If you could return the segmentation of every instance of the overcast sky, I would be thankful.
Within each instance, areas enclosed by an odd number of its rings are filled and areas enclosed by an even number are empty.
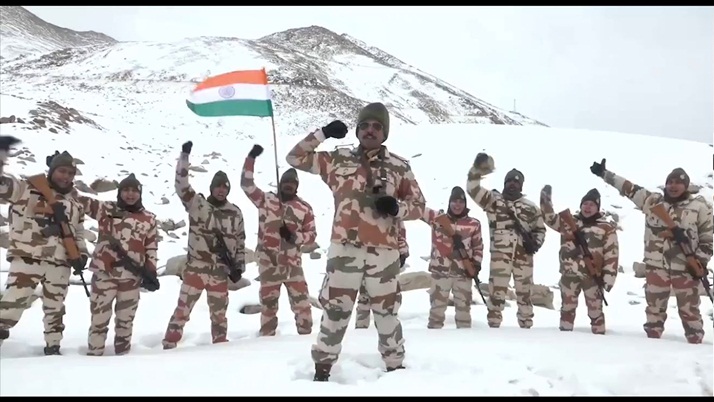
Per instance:
[[[515,98],[517,111],[553,126],[631,132],[689,139],[711,143],[714,130],[714,7],[236,7],[106,7],[32,6],[25,8],[51,23],[76,30],[92,30],[105,33],[119,40],[171,41],[194,36],[230,36],[251,39],[289,28],[317,25],[356,37],[501,108],[512,110]]]

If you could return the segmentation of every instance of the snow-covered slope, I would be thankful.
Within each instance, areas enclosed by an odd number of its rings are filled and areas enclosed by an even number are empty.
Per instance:
[[[71,47],[78,47],[101,44],[112,44],[118,42],[112,38],[104,34],[92,31],[84,32],[75,31],[46,22],[20,6],[0,6],[0,60],[6,61],[18,57],[30,55],[37,55]]]
[[[176,277],[161,277],[161,291],[143,295],[135,326],[132,356],[93,358],[84,357],[88,321],[87,301],[80,286],[71,286],[63,347],[66,355],[58,359],[40,356],[43,344],[39,302],[31,308],[3,346],[0,356],[0,394],[5,395],[534,395],[712,395],[712,323],[708,318],[704,345],[686,344],[672,298],[664,339],[648,340],[641,329],[644,318],[643,280],[634,278],[631,265],[642,258],[643,217],[631,204],[588,172],[590,163],[605,156],[611,169],[654,191],[674,165],[684,167],[709,201],[712,197],[710,149],[698,143],[617,133],[490,125],[396,125],[387,141],[392,150],[409,159],[431,207],[444,208],[452,185],[465,186],[466,172],[476,153],[484,149],[494,156],[497,170],[484,185],[500,189],[504,173],[514,166],[525,172],[525,192],[534,200],[543,184],[551,184],[556,208],[576,208],[584,192],[597,186],[603,194],[603,208],[619,215],[622,270],[606,309],[609,334],[603,337],[590,335],[587,315],[581,302],[574,333],[559,333],[557,311],[536,307],[535,327],[527,332],[517,328],[513,306],[506,308],[504,327],[495,331],[485,325],[486,310],[480,303],[473,307],[474,329],[455,331],[451,309],[444,331],[427,330],[428,296],[424,290],[405,292],[401,312],[407,344],[407,371],[385,374],[376,347],[375,329],[348,332],[343,352],[331,384],[312,384],[309,346],[316,335],[297,337],[285,294],[281,300],[279,336],[271,339],[255,339],[260,317],[237,312],[244,304],[257,302],[258,283],[232,293],[229,315],[229,344],[211,347],[205,301],[199,301],[186,330],[185,340],[176,351],[161,351],[160,340],[177,299],[179,283]],[[225,170],[236,184],[244,157],[255,142],[271,148],[270,122],[250,118],[225,120],[226,125],[252,127],[242,136],[193,123],[172,131],[177,114],[156,111],[152,120],[136,124],[124,114],[101,111],[92,117],[99,128],[68,121],[69,136],[22,130],[23,124],[0,124],[1,133],[22,137],[21,153],[11,159],[6,171],[16,174],[33,174],[44,170],[43,162],[46,154],[66,149],[84,162],[78,179],[90,184],[96,178],[118,179],[133,171],[144,182],[145,204],[162,219],[187,219],[173,190],[173,169],[182,141],[194,140],[192,183],[199,191],[206,191],[214,171]],[[318,178],[301,173],[300,193],[315,207],[320,259],[305,258],[305,269],[311,292],[315,296],[321,282],[333,210],[330,192]],[[545,244],[536,257],[535,282],[552,288],[558,281],[557,251],[559,238],[550,230]],[[425,271],[429,252],[430,230],[424,223],[408,221],[409,271]],[[186,229],[182,228],[163,235],[159,250],[161,264],[185,251]],[[256,210],[237,188],[229,197],[244,210],[248,247],[255,248],[257,224]],[[272,152],[266,152],[257,162],[256,182],[267,190],[275,183]],[[280,134],[277,141],[281,173],[286,167],[283,156],[298,138]],[[0,104],[21,112],[33,102],[2,96]],[[668,163],[652,163],[651,155],[679,155]],[[353,142],[353,136],[342,141],[325,143],[324,149]],[[471,203],[472,214],[485,222],[485,215]],[[115,199],[115,190],[97,195],[103,200]],[[249,264],[247,278],[258,276],[255,264]],[[712,311],[710,301],[702,299],[703,314]],[[94,100],[88,97],[82,109],[90,109]],[[316,332],[320,312],[313,309]],[[31,375],[45,378],[41,383],[30,379]],[[196,368],[214,366],[215,373]],[[72,386],[76,378],[83,378],[81,386]],[[555,289],[555,309],[561,304]],[[87,228],[97,224],[89,219]]]
[[[384,102],[391,109],[393,121],[412,124],[433,123],[465,123],[523,125],[545,125],[536,120],[498,108],[437,78],[405,64],[387,53],[345,35],[340,35],[318,26],[290,29],[255,40],[219,37],[193,38],[171,43],[141,42],[114,42],[94,39],[89,33],[74,33],[79,38],[86,38],[73,44],[66,37],[65,31],[59,31],[20,7],[10,7],[3,24],[0,40],[11,52],[5,55],[0,70],[4,94],[21,95],[28,87],[42,88],[47,97],[67,107],[79,108],[76,104],[66,104],[62,102],[68,92],[78,97],[92,97],[99,103],[121,101],[129,104],[141,97],[142,109],[148,100],[153,106],[151,110],[183,105],[182,97],[199,81],[209,76],[235,70],[266,67],[272,85],[278,119],[291,122],[302,128],[309,123],[337,117],[350,120],[365,103],[376,101]],[[130,117],[136,121],[146,117],[140,114]],[[22,48],[26,50],[21,57],[15,57]],[[3,107],[2,116],[7,117]]]

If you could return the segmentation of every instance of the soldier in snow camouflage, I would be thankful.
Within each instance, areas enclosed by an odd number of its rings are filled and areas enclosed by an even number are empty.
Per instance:
[[[435,219],[442,214],[427,207],[422,220],[432,227],[432,243],[429,270],[432,275],[432,286],[430,290],[430,298],[431,306],[429,315],[428,328],[433,329],[439,329],[444,326],[445,314],[447,308],[449,293],[454,294],[455,320],[457,328],[471,328],[472,278],[468,273],[459,254],[460,248],[465,250],[479,273],[483,257],[483,246],[481,224],[478,219],[468,216],[469,210],[466,203],[466,196],[464,190],[460,187],[454,187],[451,192],[446,215],[451,223],[455,233],[453,237],[447,235]]]
[[[115,328],[114,349],[117,356],[130,352],[134,318],[139,307],[141,278],[127,269],[119,263],[120,257],[112,248],[110,241],[116,242],[136,264],[142,266],[156,279],[158,239],[156,216],[144,208],[141,200],[142,186],[133,173],[119,183],[116,201],[101,201],[81,195],[76,195],[77,200],[82,204],[85,214],[98,222],[98,240],[89,267],[93,274],[91,282],[90,310],[92,314],[88,337],[88,356],[103,356],[110,321],[112,316],[112,304],[115,311]]]
[[[340,121],[334,121],[300,141],[288,154],[287,162],[297,169],[319,175],[334,193],[335,212],[325,277],[319,298],[324,308],[317,342],[312,346],[312,357],[315,363],[315,381],[328,381],[331,366],[337,361],[359,289],[363,280],[375,314],[375,325],[379,334],[378,348],[388,371],[403,368],[404,346],[401,324],[397,316],[401,298],[397,277],[400,271],[398,236],[400,220],[415,220],[423,217],[424,197],[408,163],[382,145],[389,133],[389,116],[385,106],[378,102],[366,106],[358,115],[357,132],[360,146],[351,150],[342,148],[331,151],[315,151],[326,138],[344,138],[348,131],[346,125]]]
[[[239,207],[227,201],[227,197],[230,191],[230,183],[226,174],[220,170],[215,174],[210,185],[210,195],[207,199],[201,194],[197,194],[188,181],[189,155],[193,145],[190,141],[183,144],[176,168],[175,184],[176,192],[189,216],[189,231],[187,264],[182,277],[182,284],[177,306],[170,320],[162,343],[165,350],[175,348],[182,337],[184,325],[188,322],[192,309],[205,289],[206,291],[211,323],[212,343],[227,342],[227,320],[226,313],[228,305],[228,268],[218,253],[215,230],[221,233],[228,248],[228,253],[233,256],[238,269],[241,273],[245,271],[245,237],[243,216]]]
[[[369,327],[371,314],[371,304],[369,296],[365,287],[365,281],[363,280],[357,302],[355,328],[360,329],[365,329]],[[409,248],[406,239],[406,230],[403,222],[400,220],[398,236],[400,272],[403,272],[406,260],[409,256]]]
[[[89,256],[84,237],[84,213],[81,206],[71,195],[76,168],[73,157],[65,151],[47,157],[48,170],[47,177],[57,202],[64,206],[68,222],[75,234],[74,238],[81,255],[80,261],[70,261],[60,235],[43,235],[40,231],[55,224],[52,216],[43,211],[47,206],[47,201],[36,188],[30,185],[27,181],[4,175],[0,179],[0,200],[13,203],[10,231],[9,231],[10,243],[7,254],[10,268],[5,290],[0,301],[0,342],[9,337],[9,330],[17,324],[36,288],[40,283],[43,287],[44,337],[46,344],[43,352],[47,355],[60,355],[60,342],[63,338],[65,307],[64,302],[67,295],[71,271],[78,273],[83,270]],[[4,166],[7,156],[7,148],[0,152],[1,161]]]
[[[546,229],[538,206],[521,194],[524,177],[520,171],[513,169],[505,175],[503,193],[481,187],[481,179],[495,170],[493,159],[485,153],[479,153],[468,174],[467,192],[476,203],[486,212],[489,223],[491,262],[489,276],[489,288],[488,325],[493,328],[498,328],[502,321],[502,313],[506,300],[506,294],[511,276],[513,276],[518,309],[517,314],[518,323],[521,328],[530,328],[533,323],[533,307],[530,294],[533,281],[533,255],[542,245],[545,239]],[[526,250],[525,243],[522,237],[516,229],[518,223],[529,233],[534,242],[535,250]]]
[[[311,205],[297,196],[298,178],[295,169],[288,169],[281,177],[278,186],[278,194],[264,191],[257,187],[254,181],[254,169],[255,159],[264,151],[260,145],[254,145],[244,163],[241,180],[241,187],[250,200],[259,209],[259,220],[258,243],[256,250],[256,257],[258,262],[260,283],[261,321],[260,336],[275,336],[278,322],[277,316],[281,286],[285,284],[291,308],[294,314],[298,334],[311,334],[313,323],[307,283],[303,271],[301,246],[315,242],[317,236],[314,215]]]
[[[631,200],[645,215],[645,255],[646,273],[645,296],[647,304],[644,330],[649,338],[660,338],[664,330],[670,291],[674,291],[680,317],[687,341],[694,344],[702,343],[704,335],[703,322],[699,307],[701,303],[698,282],[687,269],[685,256],[671,235],[682,241],[689,242],[696,254],[696,258],[706,267],[713,254],[713,221],[712,208],[702,196],[695,196],[688,192],[690,178],[682,168],[676,168],[666,177],[664,194],[651,192],[606,169],[606,161],[604,158],[600,163],[594,162],[590,171],[618,190],[620,194]],[[674,233],[668,230],[665,223],[651,213],[650,208],[662,203],[678,226]]]
[[[595,280],[590,274],[586,265],[582,251],[577,246],[572,231],[576,230],[583,234],[594,262],[602,261],[602,266],[595,269],[601,269],[605,292],[609,292],[614,285],[617,274],[619,254],[619,246],[616,225],[606,220],[600,212],[601,197],[597,189],[592,189],[582,198],[579,213],[574,216],[578,228],[570,228],[553,209],[550,186],[545,186],[541,193],[540,204],[545,224],[561,234],[561,244],[559,254],[561,280],[559,284],[561,294],[560,331],[573,331],[579,295],[583,292],[591,324],[591,329],[593,334],[605,334],[606,329],[601,290]]]

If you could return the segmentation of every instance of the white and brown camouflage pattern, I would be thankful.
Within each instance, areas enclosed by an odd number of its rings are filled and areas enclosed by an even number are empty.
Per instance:
[[[43,236],[40,231],[49,225],[51,216],[42,212],[36,212],[37,209],[47,209],[47,202],[40,192],[31,186],[27,181],[3,174],[0,165],[0,200],[12,204],[10,220],[9,237],[10,243],[7,254],[7,260],[11,261],[16,258],[39,261],[59,266],[69,266],[67,253],[60,236]],[[77,246],[81,254],[88,256],[89,254],[84,237],[84,214],[81,204],[70,194],[65,195],[55,192],[56,201],[64,205],[70,226],[74,233]]]
[[[370,299],[365,286],[365,282],[363,281],[359,294],[357,302],[355,322],[355,328],[362,329],[369,328],[371,320],[371,306]],[[409,248],[406,237],[406,229],[404,224],[401,220],[399,223],[399,236],[398,240],[400,257],[409,257]]]
[[[489,225],[491,259],[489,273],[489,285],[488,322],[491,327],[499,327],[502,320],[502,312],[506,302],[506,296],[511,276],[513,276],[518,307],[517,316],[521,328],[531,328],[534,313],[530,295],[531,286],[533,282],[533,256],[526,253],[521,238],[516,231],[514,222],[508,214],[509,208],[527,231],[528,229],[539,248],[545,240],[546,229],[538,206],[533,202],[523,197],[513,201],[506,200],[499,192],[481,187],[481,178],[493,172],[493,160],[486,166],[473,166],[469,169],[466,193],[486,212]]]
[[[201,194],[196,193],[189,182],[189,165],[188,154],[181,152],[176,168],[175,185],[176,192],[189,216],[188,260],[182,275],[182,284],[176,309],[171,317],[162,343],[165,349],[175,348],[182,337],[184,327],[190,318],[191,311],[203,292],[206,291],[211,323],[212,343],[227,342],[227,320],[226,313],[228,305],[228,268],[221,259],[216,249],[217,244],[213,230],[217,229],[222,233],[229,252],[233,255],[239,270],[245,272],[245,240],[244,221],[242,212],[237,205],[227,202],[221,207],[214,206]]]
[[[108,239],[115,239],[131,259],[138,265],[155,272],[157,267],[158,234],[156,216],[145,209],[138,212],[130,212],[120,209],[116,202],[97,200],[88,196],[76,195],[76,199],[80,202],[86,215],[98,222],[98,240],[88,269],[94,273],[91,281],[90,310],[92,314],[88,338],[88,355],[97,356],[103,355],[110,321],[114,310],[116,314],[114,331],[115,335],[114,342],[115,354],[119,355],[128,353],[131,347],[133,323],[140,299],[140,278],[117,262],[118,256],[111,248]]]
[[[714,223],[711,205],[700,195],[695,196],[690,194],[686,199],[672,204],[667,201],[663,194],[650,191],[610,171],[605,171],[603,180],[615,188],[645,214],[644,261],[646,265],[646,276],[645,297],[647,301],[645,331],[649,337],[658,338],[662,335],[667,314],[667,306],[671,290],[675,293],[685,335],[689,342],[700,343],[704,337],[703,321],[699,307],[701,300],[698,283],[687,270],[685,257],[678,245],[672,240],[663,236],[667,229],[666,225],[648,211],[655,205],[663,203],[675,222],[684,230],[698,259],[706,266],[713,253],[713,237]]]
[[[120,209],[114,201],[101,201],[85,196],[77,195],[76,199],[80,202],[86,215],[98,222],[98,240],[88,269],[94,273],[101,272],[103,278],[135,280],[138,284],[139,278],[135,275],[116,263],[118,256],[111,248],[108,239],[116,239],[127,253],[129,257],[139,265],[155,272],[157,267],[158,233],[156,216],[145,208],[139,212],[130,212]]]
[[[372,247],[398,250],[399,221],[416,220],[422,218],[425,199],[407,161],[383,147],[380,152],[385,153],[381,164],[378,155],[368,156],[371,175],[375,180],[381,176],[382,166],[386,177],[382,194],[394,197],[399,201],[399,211],[396,217],[384,217],[377,213],[373,206],[374,198],[372,188],[368,188],[368,172],[362,160],[362,153],[359,148],[351,149],[339,148],[332,151],[316,151],[317,147],[325,140],[322,130],[317,130],[302,140],[288,153],[286,160],[294,168],[320,176],[332,191],[334,198],[335,212],[330,242],[338,244],[351,244],[357,247]]]
[[[447,235],[436,221],[437,217],[444,214],[426,207],[422,220],[432,227],[431,245],[431,254],[428,271],[438,276],[467,278],[467,273],[463,261],[459,256],[458,251],[455,251],[452,237]],[[460,235],[470,259],[481,265],[483,257],[483,247],[481,222],[476,217],[464,216],[456,219],[446,214],[452,224],[455,233]]]
[[[246,157],[241,178],[241,187],[245,194],[258,209],[259,223],[256,257],[259,268],[259,276],[261,284],[260,295],[262,309],[260,335],[265,336],[275,335],[278,323],[277,315],[279,303],[280,289],[284,285],[287,291],[291,307],[295,316],[298,334],[307,334],[311,333],[313,323],[308,288],[303,271],[301,246],[314,243],[317,236],[314,213],[310,204],[297,196],[290,200],[281,202],[278,195],[273,192],[264,192],[254,183],[254,158]],[[295,236],[295,241],[291,243],[286,241],[280,236],[279,229],[284,223]]]
[[[554,211],[552,201],[541,196],[541,210],[545,224],[552,229],[561,234],[559,256],[561,280],[559,285],[561,294],[560,329],[564,331],[573,331],[580,292],[583,292],[591,323],[591,329],[593,333],[604,334],[606,330],[601,291],[589,273],[581,250],[577,247],[572,234],[573,228],[569,228]],[[583,234],[594,261],[602,261],[601,269],[604,286],[604,291],[609,292],[614,285],[618,273],[619,257],[619,244],[616,225],[601,215],[592,223],[585,223],[578,212],[573,216],[578,227],[576,229]]]

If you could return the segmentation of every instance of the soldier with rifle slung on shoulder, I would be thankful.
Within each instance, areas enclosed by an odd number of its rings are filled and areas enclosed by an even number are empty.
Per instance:
[[[7,159],[9,147],[21,141],[13,137],[0,135],[0,201],[13,203],[7,258],[11,263],[5,291],[0,302],[0,343],[9,337],[9,330],[17,324],[26,308],[25,304],[40,283],[43,288],[42,298],[44,318],[45,355],[60,355],[60,346],[64,329],[65,302],[71,273],[81,275],[89,256],[84,237],[84,212],[81,205],[71,194],[74,187],[73,182],[77,170],[73,157],[67,152],[57,153],[47,157],[48,173],[21,179],[6,175],[2,171]]]
[[[610,292],[614,285],[617,274],[619,255],[619,243],[615,225],[604,218],[600,211],[601,197],[597,189],[590,189],[581,200],[579,213],[573,216],[568,208],[555,214],[551,198],[552,194],[552,186],[546,185],[541,192],[540,205],[545,224],[561,234],[561,244],[559,254],[561,280],[559,284],[561,294],[560,331],[573,331],[580,292],[584,295],[593,334],[605,334],[606,330],[603,303],[607,303],[603,292]]]
[[[227,342],[227,319],[226,314],[229,300],[228,287],[228,279],[235,283],[240,280],[245,269],[245,240],[244,221],[241,209],[227,200],[231,185],[227,175],[221,171],[216,172],[210,184],[210,194],[208,198],[196,192],[189,182],[189,155],[192,149],[193,143],[189,141],[183,144],[176,168],[175,181],[176,192],[189,216],[189,230],[187,263],[182,276],[182,284],[177,306],[169,322],[162,344],[165,349],[174,349],[182,337],[183,329],[189,319],[192,309],[205,289],[206,290],[211,324],[212,343]]]
[[[711,299],[711,287],[708,281],[706,267],[713,254],[713,223],[712,207],[701,195],[695,196],[688,191],[690,178],[683,168],[676,168],[666,176],[664,194],[652,192],[606,169],[606,158],[599,163],[595,161],[590,168],[591,172],[615,188],[645,213],[645,259],[646,269],[645,298],[647,303],[644,330],[649,338],[660,338],[663,333],[669,299],[673,290],[687,341],[693,344],[701,343],[704,336],[703,321],[699,307],[701,302],[699,287],[700,281]]]
[[[89,270],[92,271],[90,304],[91,320],[88,337],[88,356],[101,356],[104,352],[108,328],[112,315],[112,305],[116,303],[114,309],[116,313],[114,347],[116,356],[126,354],[130,351],[134,320],[140,299],[140,287],[150,291],[158,290],[160,285],[156,274],[158,241],[157,224],[155,215],[144,208],[141,198],[142,186],[133,173],[119,183],[116,201],[101,201],[78,194],[74,197],[82,204],[85,214],[98,222],[98,242],[94,250]]]

